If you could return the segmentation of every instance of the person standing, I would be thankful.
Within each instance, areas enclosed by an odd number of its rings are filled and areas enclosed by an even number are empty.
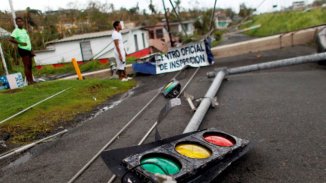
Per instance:
[[[14,43],[14,44],[18,45],[18,52],[23,61],[24,69],[25,76],[28,83],[30,85],[34,83],[33,79],[32,70],[32,59],[35,55],[32,50],[32,47],[29,35],[28,36],[27,30],[23,28],[24,26],[24,22],[23,18],[19,17],[18,16],[15,20],[18,27],[13,31],[11,35],[10,42]]]
[[[126,63],[126,59],[127,53],[124,47],[122,36],[120,30],[121,32],[122,28],[120,21],[115,21],[113,24],[114,30],[112,34],[112,39],[114,42],[114,53],[116,61],[117,67],[117,73],[121,81],[127,81],[132,78],[127,77],[126,70],[125,71]]]

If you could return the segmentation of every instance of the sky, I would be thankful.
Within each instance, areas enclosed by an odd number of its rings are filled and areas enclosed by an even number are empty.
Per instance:
[[[55,10],[61,8],[69,8],[68,3],[71,2],[78,6],[81,9],[85,8],[87,4],[90,0],[29,0],[12,0],[13,4],[15,10],[21,10],[25,9],[29,7],[33,9],[39,9],[43,11],[51,10]],[[238,13],[239,9],[239,4],[244,3],[248,6],[253,8],[257,8],[259,4],[263,3],[257,11],[261,13],[276,10],[275,7],[273,10],[273,5],[278,5],[278,10],[282,7],[286,7],[290,6],[293,2],[299,0],[217,0],[217,8],[231,8]],[[123,7],[128,9],[132,7],[135,7],[138,2],[141,9],[147,9],[147,12],[149,12],[148,7],[150,0],[94,0],[97,1],[111,3],[113,3],[116,9]],[[200,9],[211,8],[214,6],[214,0],[181,0],[181,7],[187,9],[196,7]],[[10,11],[9,0],[0,0],[0,10],[4,11],[5,10]],[[155,7],[162,11],[162,0],[152,0]],[[302,0],[308,3],[312,3],[314,0]],[[165,0],[167,5],[171,8],[168,0]]]

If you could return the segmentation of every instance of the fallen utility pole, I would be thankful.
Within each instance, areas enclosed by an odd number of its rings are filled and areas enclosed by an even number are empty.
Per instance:
[[[202,100],[198,108],[188,124],[183,133],[193,132],[194,131],[198,130],[201,123],[205,115],[212,103],[216,94],[219,89],[224,78],[226,74],[226,72],[223,68],[222,70],[218,71],[216,76],[212,84],[208,90],[205,96]]]
[[[294,65],[302,64],[306,63],[315,62],[326,60],[326,53],[319,53],[321,54],[316,54],[305,56],[303,56],[275,61],[268,62],[259,64],[255,64],[246,66],[239,67],[227,69],[227,74],[231,75],[235,74],[239,74],[249,72],[263,70],[276,68]]]
[[[307,63],[319,62],[320,61],[326,60],[326,53],[318,53],[320,54],[315,54],[311,55],[303,56],[292,58],[279,60],[263,63],[250,65],[232,68],[226,69],[227,75],[232,75],[239,74],[256,71],[271,69],[289,66],[293,65],[297,65]],[[214,72],[208,72],[207,75],[210,78],[216,77],[215,76],[217,72],[212,71]]]
[[[316,62],[326,60],[326,53],[322,53],[316,54],[306,56],[302,56],[293,58],[279,60],[270,62],[239,67],[227,69],[220,69],[217,71],[208,73],[208,77],[215,77],[213,82],[192,118],[187,126],[184,131],[184,133],[191,132],[198,130],[209,108],[212,103],[213,99],[218,91],[223,80],[226,75],[238,74],[256,71],[276,68],[307,63]]]

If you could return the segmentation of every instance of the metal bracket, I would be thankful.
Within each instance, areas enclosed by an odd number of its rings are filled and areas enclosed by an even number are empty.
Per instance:
[[[219,106],[218,100],[217,102],[217,97],[213,97],[215,98],[211,98],[211,105],[214,109],[215,108]]]
[[[197,107],[195,107],[199,105],[196,105],[195,106],[194,101],[197,103],[200,103],[205,97],[200,98],[196,99],[194,99],[194,96],[189,94],[185,92],[184,91],[184,96],[189,105],[192,110],[192,111],[196,111],[197,109]],[[217,100],[217,97],[213,97],[215,98],[210,98],[211,102],[211,107],[213,108],[217,108],[215,107],[219,106],[219,104]]]
[[[211,102],[211,107],[215,108],[220,105],[219,104],[217,101],[217,97],[213,97],[215,98],[210,98]],[[201,98],[199,98],[195,100],[195,101],[200,103],[205,97]]]
[[[155,175],[157,179],[156,181],[160,183],[178,183],[171,177],[166,175],[156,174]]]
[[[194,98],[195,97],[191,95],[185,92],[184,91],[184,96],[186,99],[192,111],[196,111],[197,109],[194,104],[193,102]]]

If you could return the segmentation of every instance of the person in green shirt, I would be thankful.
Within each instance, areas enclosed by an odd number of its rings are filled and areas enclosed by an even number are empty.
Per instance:
[[[33,79],[32,70],[32,59],[35,55],[32,50],[32,46],[31,43],[30,38],[27,31],[23,28],[24,26],[24,22],[23,18],[19,17],[18,16],[15,20],[18,27],[13,31],[11,35],[10,42],[14,43],[14,44],[18,45],[18,52],[22,59],[24,66],[24,71],[26,78],[27,81],[29,85],[34,83]]]

